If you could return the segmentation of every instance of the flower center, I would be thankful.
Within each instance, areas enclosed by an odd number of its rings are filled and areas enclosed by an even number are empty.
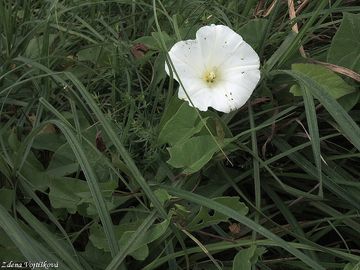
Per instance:
[[[212,71],[209,71],[205,72],[204,78],[207,83],[211,83],[211,84],[215,82],[216,76],[215,72],[211,70]]]

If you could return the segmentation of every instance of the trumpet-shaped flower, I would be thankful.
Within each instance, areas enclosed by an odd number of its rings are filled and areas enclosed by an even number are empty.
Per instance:
[[[259,57],[252,47],[243,40],[241,36],[228,27],[223,25],[211,25],[202,27],[197,31],[195,40],[189,40],[177,42],[169,51],[169,55],[175,69],[174,78],[179,82],[181,82],[178,93],[178,97],[187,101],[191,100],[192,104],[200,110],[205,111],[210,107],[226,113],[239,108],[246,103],[256,86],[260,78],[259,63]],[[166,72],[170,75],[168,65],[165,65]]]

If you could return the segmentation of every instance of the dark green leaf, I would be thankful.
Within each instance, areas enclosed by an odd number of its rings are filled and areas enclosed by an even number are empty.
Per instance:
[[[0,191],[0,204],[6,208],[4,209],[10,210],[15,198],[15,194],[14,190],[5,188],[1,188]]]
[[[162,144],[169,143],[170,145],[174,145],[179,142],[184,141],[200,131],[203,126],[203,122],[199,118],[194,107],[190,107],[185,101],[178,109],[175,114],[173,114],[169,120],[163,125],[159,135],[159,143]],[[168,118],[166,115],[164,118]]]
[[[248,44],[252,46],[255,50],[259,49],[260,43],[262,40],[268,25],[268,20],[266,19],[253,19],[249,21],[239,29],[239,33]]]
[[[190,222],[187,227],[190,230],[198,230],[211,225],[216,224],[227,221],[228,217],[220,212],[207,208],[202,206],[199,212]],[[248,213],[248,209],[244,203],[240,202],[238,197],[220,197],[213,199],[214,201],[230,208],[236,211],[241,215],[245,215]]]
[[[205,135],[201,136],[193,137],[183,142],[179,143],[172,147],[168,149],[170,156],[168,163],[172,166],[176,168],[183,168],[185,173],[193,173],[201,169],[212,157],[219,149],[213,138],[209,135]]]
[[[232,270],[251,270],[252,268],[256,263],[259,257],[266,252],[265,248],[258,248],[254,245],[250,247],[242,250],[237,253],[234,259],[233,266]]]
[[[344,13],[342,22],[332,41],[331,46],[328,53],[328,62],[341,66],[348,68],[358,73],[360,73],[360,14],[356,14]]]

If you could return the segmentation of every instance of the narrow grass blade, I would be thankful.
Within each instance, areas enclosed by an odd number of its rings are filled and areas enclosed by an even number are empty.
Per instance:
[[[24,231],[18,223],[7,211],[1,204],[0,206],[0,226],[14,243],[23,255],[30,261],[37,262],[41,262],[45,260],[49,262],[57,262],[55,261],[62,262],[59,258],[55,256],[46,248],[36,241]],[[62,265],[62,269],[68,270],[69,269],[66,265]]]
[[[261,209],[261,188],[260,171],[258,157],[258,146],[255,128],[255,123],[252,106],[249,102],[248,109],[249,113],[250,127],[252,131],[251,134],[252,149],[253,157],[253,171],[254,185],[255,201],[255,205],[256,209]],[[256,211],[255,216],[255,220],[254,218],[255,223],[259,223],[259,221],[260,215]],[[256,232],[254,231],[252,235],[253,239],[256,239]]]
[[[88,183],[89,187],[91,193],[101,221],[103,226],[106,237],[107,238],[112,256],[115,256],[119,249],[118,242],[115,235],[112,222],[99,186],[97,178],[89,162],[87,157],[74,133],[70,130],[68,126],[57,120],[51,120],[47,123],[51,123],[58,127],[63,133],[66,138],[76,157],[83,171]]]
[[[205,197],[186,191],[168,186],[162,185],[160,186],[167,190],[170,194],[195,203],[214,210],[219,212],[233,219],[234,219],[274,242],[298,258],[313,269],[325,270],[325,268],[323,267],[290,244],[274,234],[265,228],[246,217],[242,215],[230,208],[225,206]]]
[[[338,102],[328,94],[326,90],[318,83],[312,79],[305,75],[299,72],[293,71],[283,71],[283,73],[287,74],[295,78],[299,83],[303,89],[308,89],[315,98],[317,98],[335,120],[351,143],[360,151],[360,128]]]
[[[310,135],[310,141],[311,141],[314,158],[317,169],[319,182],[319,194],[322,198],[323,195],[322,180],[321,162],[321,157],[320,142],[318,125],[314,102],[313,97],[309,89],[303,86],[302,90],[305,109],[306,117]]]
[[[63,244],[58,239],[54,237],[54,234],[49,231],[42,223],[35,218],[32,214],[23,204],[19,203],[17,206],[17,210],[24,219],[39,235],[56,253],[71,269],[75,269],[82,270],[83,268],[74,258],[68,251]]]
[[[323,175],[324,181],[323,183],[325,188],[326,188],[356,208],[360,210],[360,204],[359,200],[355,198],[333,180],[331,176]],[[306,172],[314,177],[317,177],[317,169],[302,155],[300,153],[292,152],[287,156]],[[287,152],[293,148],[284,140],[280,138],[275,138],[272,143],[282,152]]]

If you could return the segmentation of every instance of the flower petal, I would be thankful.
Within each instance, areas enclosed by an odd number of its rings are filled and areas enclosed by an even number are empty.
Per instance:
[[[244,42],[241,36],[228,27],[223,25],[211,25],[202,27],[197,31],[196,35],[196,39],[199,43],[202,55],[203,60],[206,66],[218,66],[227,59],[232,56],[239,46]]]
[[[186,78],[201,78],[202,72],[204,68],[203,67],[200,50],[198,43],[194,40],[189,40],[183,41],[178,42],[173,46],[169,52],[169,55],[178,74],[181,79]],[[168,75],[170,75],[169,69],[167,64],[165,64],[165,69]],[[174,73],[174,77],[178,82],[179,80]]]
[[[243,106],[247,102],[256,86],[260,78],[260,70],[253,70],[246,73],[247,74],[238,75],[237,80],[233,81],[223,81],[215,87],[211,89],[211,101],[210,106],[219,111],[227,113],[231,111],[235,110]]]
[[[259,57],[257,54],[250,45],[245,42],[244,42],[233,51],[232,55],[225,59],[226,60],[221,63],[221,68],[225,73],[229,70],[235,69],[239,69],[242,71],[257,69],[259,69],[260,63]]]
[[[201,111],[207,111],[209,106],[210,106],[212,98],[212,94],[209,88],[205,86],[205,87],[196,89],[196,93],[194,90],[194,93],[189,93],[189,89],[185,89],[187,90],[191,100],[191,103],[185,93],[184,89],[180,86],[179,89],[178,96],[179,98],[189,102],[189,105],[192,106],[192,104]]]

